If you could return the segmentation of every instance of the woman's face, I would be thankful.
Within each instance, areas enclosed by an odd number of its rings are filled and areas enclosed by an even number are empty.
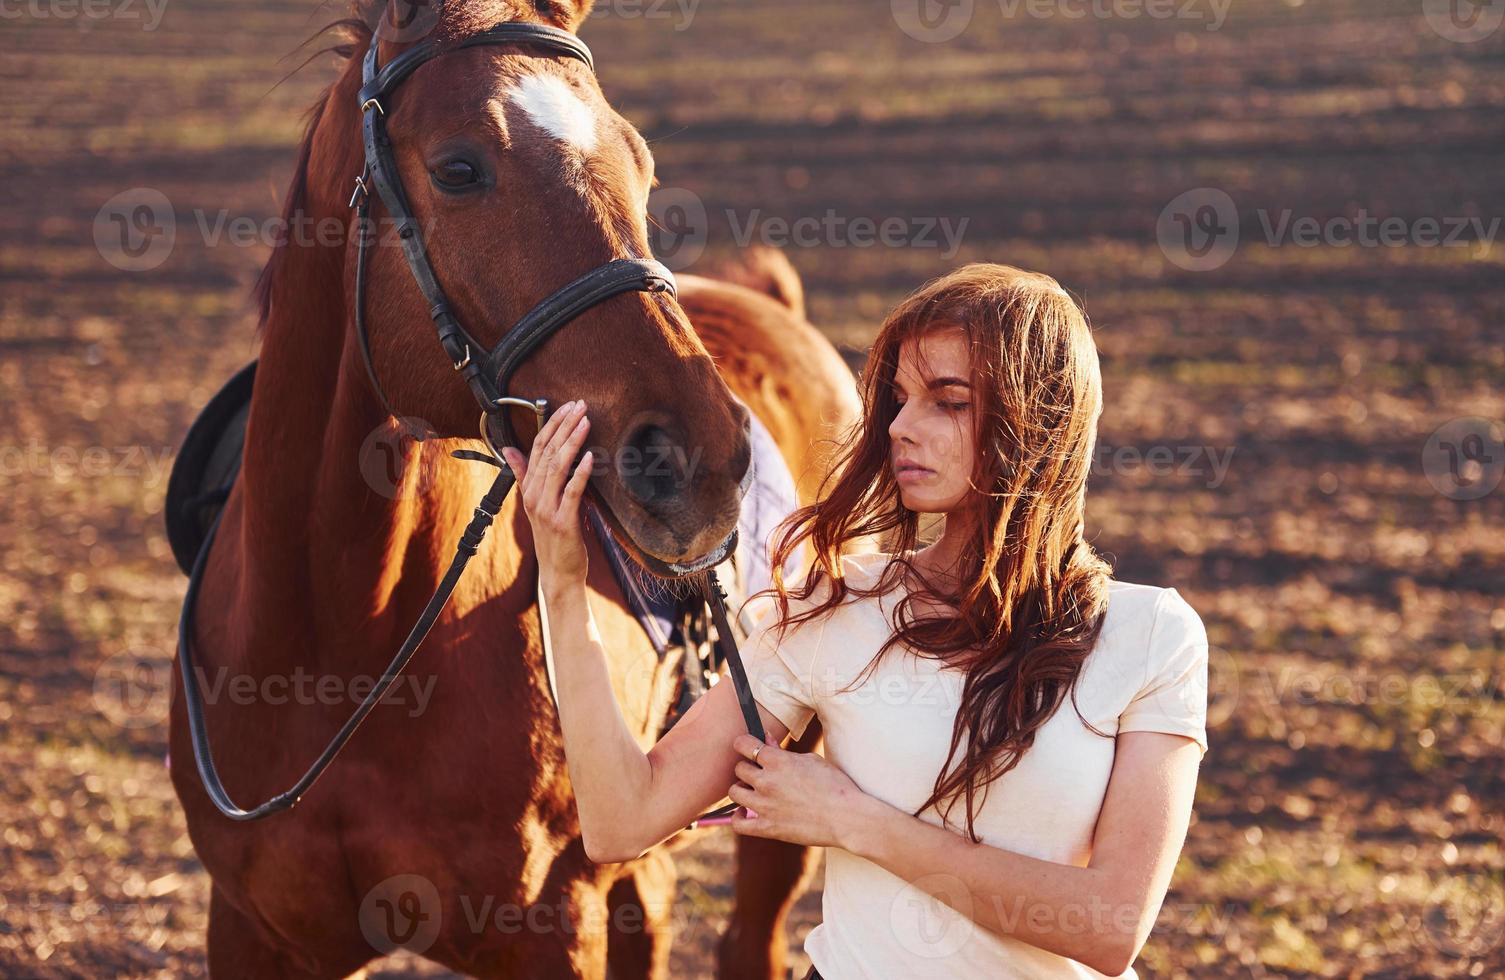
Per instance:
[[[975,495],[970,483],[975,466],[974,393],[970,384],[971,371],[965,336],[959,327],[935,329],[917,340],[907,340],[901,348],[894,386],[899,409],[888,430],[891,440],[890,459],[905,508],[920,513],[945,513],[958,510]]]

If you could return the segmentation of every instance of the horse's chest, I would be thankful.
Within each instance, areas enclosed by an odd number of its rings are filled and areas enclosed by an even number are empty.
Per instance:
[[[215,813],[196,785],[190,746],[174,744],[173,763],[190,784],[183,796],[196,849],[214,879],[239,908],[253,909],[275,933],[294,937],[346,913],[353,923],[363,901],[406,874],[478,903],[516,900],[539,888],[577,832],[563,777],[563,753],[542,673],[529,665],[542,656],[518,618],[495,608],[475,611],[460,624],[442,622],[325,774],[294,809],[253,823],[234,823]],[[301,685],[316,703],[264,706],[209,705],[210,722],[224,722],[224,737],[215,731],[216,758],[235,796],[258,799],[291,786],[368,690],[379,666],[368,674],[346,672],[334,683]],[[486,636],[503,637],[490,646],[477,638]]]

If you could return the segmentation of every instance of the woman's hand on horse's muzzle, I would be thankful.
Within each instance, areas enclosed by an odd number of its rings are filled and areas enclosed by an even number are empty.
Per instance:
[[[516,475],[523,505],[532,529],[541,582],[547,591],[584,583],[588,565],[580,518],[580,503],[592,470],[593,454],[587,450],[576,464],[576,455],[590,428],[583,401],[572,401],[552,413],[535,438],[527,459],[516,447],[502,447],[503,456]]]

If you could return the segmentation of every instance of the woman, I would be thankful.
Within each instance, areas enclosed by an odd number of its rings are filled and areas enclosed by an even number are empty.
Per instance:
[[[740,806],[734,831],[827,848],[822,922],[806,938],[814,978],[1135,977],[1131,965],[1155,922],[1186,834],[1205,737],[1208,642],[1199,616],[1174,589],[1119,582],[1083,538],[1085,493],[1102,401],[1097,353],[1084,314],[1052,278],[999,265],[973,264],[920,288],[888,317],[875,341],[864,377],[865,418],[838,464],[830,493],[786,520],[773,557],[775,585],[742,648],[769,744],[746,734],[731,684],[717,684],[645,755],[618,711],[588,608],[578,508],[592,456],[567,471],[590,426],[579,404],[563,409],[542,428],[529,461],[509,450],[534,532],[550,619],[562,726],[587,851],[595,861],[630,860],[727,795]],[[826,758],[778,748],[817,715],[824,726]],[[818,562],[789,590],[776,570],[807,539]],[[882,534],[893,552],[842,556],[844,541]],[[943,515],[939,537],[917,549],[920,515]]]

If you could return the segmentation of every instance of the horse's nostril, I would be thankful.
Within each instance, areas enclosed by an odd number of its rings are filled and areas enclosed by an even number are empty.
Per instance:
[[[624,486],[633,496],[645,505],[663,504],[684,494],[688,481],[683,448],[664,427],[654,424],[640,426],[626,441],[618,458],[618,472]]]

